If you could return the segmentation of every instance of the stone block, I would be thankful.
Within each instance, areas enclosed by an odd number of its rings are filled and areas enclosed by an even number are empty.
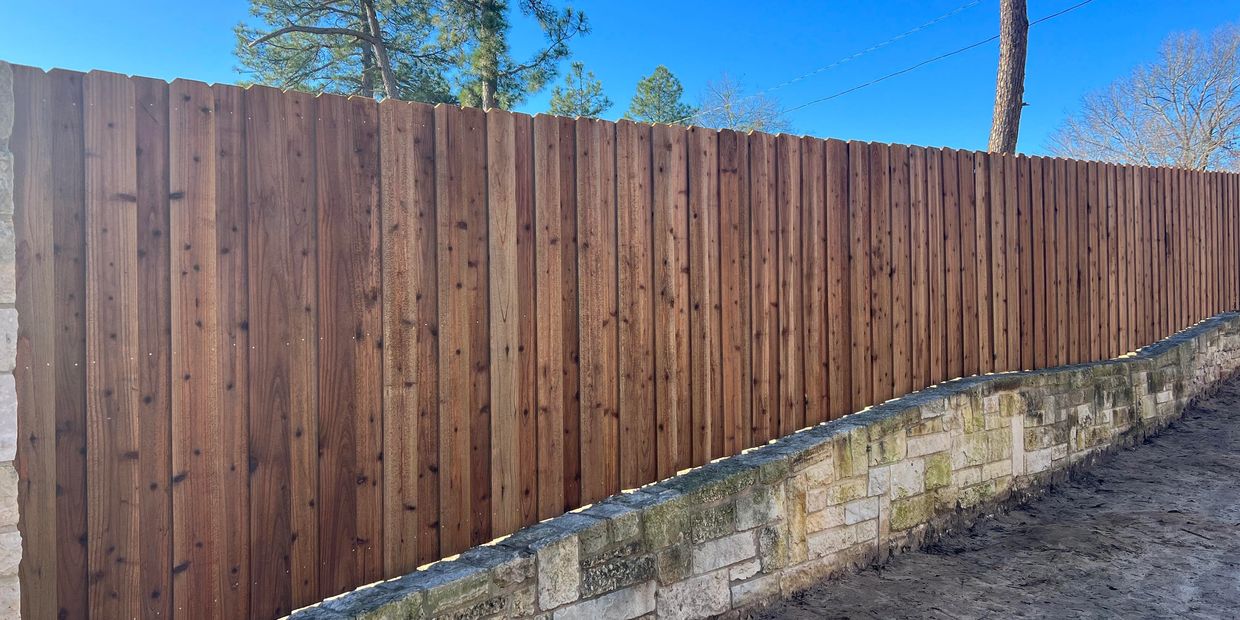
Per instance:
[[[807,512],[813,512],[821,510],[827,506],[828,493],[826,488],[814,488],[808,490],[806,494],[806,508]]]
[[[925,469],[924,459],[917,459],[908,459],[897,463],[891,466],[891,498],[897,499],[919,494],[924,491]]]
[[[688,528],[689,512],[693,505],[682,497],[675,497],[654,505],[643,511],[642,516],[645,543],[650,550],[660,549],[676,543],[683,539]]]
[[[0,374],[0,463],[14,460],[16,454],[17,438],[17,396],[13,374],[8,373]]]
[[[737,530],[748,530],[781,517],[783,507],[785,503],[783,485],[755,485],[750,492],[742,495],[736,501],[736,521],[735,526]]]
[[[868,463],[871,467],[896,462],[905,458],[907,454],[907,437],[902,428],[886,434],[875,437],[872,432],[869,447]]]
[[[18,329],[18,319],[17,310],[10,308],[0,308],[0,372],[12,372],[15,366]]]
[[[659,588],[656,593],[656,608],[659,619],[678,620],[687,620],[714,616],[728,611],[731,606],[731,595],[727,570],[711,573]]]
[[[920,524],[928,522],[933,515],[934,502],[932,497],[929,493],[892,501],[892,506],[890,520],[890,526],[892,530],[905,530]]]
[[[986,432],[987,438],[986,442],[987,444],[986,461],[994,461],[1002,459],[1010,459],[1012,447],[1012,432],[1010,426],[990,430]]]
[[[581,577],[579,561],[579,544],[576,536],[565,536],[538,549],[536,553],[539,594],[539,604],[542,609],[547,610],[578,600]]]
[[[952,459],[953,469],[959,469],[973,465],[980,465],[987,461],[988,447],[987,438],[985,432],[976,432],[953,437]]]
[[[840,526],[812,534],[808,537],[808,549],[810,558],[819,558],[839,552],[852,546],[856,541],[856,530],[851,526]]]
[[[868,495],[869,485],[868,477],[864,478],[851,478],[846,480],[842,480],[828,487],[826,501],[827,505],[833,505],[845,503],[864,497]]]
[[[808,534],[843,525],[845,524],[845,507],[847,504],[827,506],[822,510],[807,514],[804,531]],[[858,501],[865,501],[865,499],[879,499],[878,498],[866,498]]]
[[[931,490],[947,486],[952,483],[952,473],[950,456],[946,453],[937,453],[926,457],[924,460],[924,489]]]
[[[535,575],[535,556],[526,549],[514,549],[498,545],[483,545],[460,554],[460,561],[488,570],[498,586],[507,587],[530,581]]]
[[[12,217],[0,217],[0,304],[12,304],[16,302],[15,239]]]
[[[951,434],[947,432],[937,433],[919,436],[910,436],[907,445],[907,453],[909,457],[917,457],[939,452],[947,452],[951,447]]]
[[[656,566],[657,576],[660,583],[671,583],[686,578],[690,573],[691,554],[688,543],[682,543],[657,551],[656,556]]]
[[[14,171],[14,156],[0,147],[0,215],[6,215],[11,216],[14,208],[14,186],[15,182]]]
[[[779,575],[764,575],[764,576],[731,586],[731,604],[734,609],[740,609],[746,607],[759,605],[778,598],[781,592]]]
[[[581,569],[580,586],[580,596],[585,599],[655,578],[655,557],[649,555],[620,557],[591,567]]]
[[[803,478],[808,486],[830,484],[834,478],[834,459],[829,456],[814,462],[797,472],[799,478]]]
[[[871,496],[876,496],[885,494],[889,492],[891,484],[891,466],[884,466],[869,469],[869,476],[867,488],[867,494]]]
[[[844,505],[844,523],[850,525],[877,518],[879,513],[879,497],[867,497]]]
[[[617,591],[597,598],[583,601],[554,611],[553,620],[630,620],[655,611],[655,582],[649,581],[644,583]]]
[[[441,615],[441,611],[471,606],[489,598],[491,586],[490,572],[485,569],[460,562],[442,562],[425,571],[410,575],[409,588],[400,588],[406,592],[423,592],[421,607],[426,614],[433,616]],[[397,587],[404,580],[399,580],[388,587]],[[416,601],[416,598],[408,597],[408,602]]]
[[[12,134],[15,111],[12,66],[8,63],[0,60],[0,150],[8,150],[9,139]]]
[[[750,560],[734,565],[729,569],[728,574],[729,580],[733,582],[742,581],[749,579],[761,571],[761,563],[759,559]]]
[[[757,545],[754,534],[750,532],[740,532],[730,536],[696,545],[692,550],[692,572],[696,575],[701,575],[739,562],[757,557]]]
[[[978,465],[953,470],[952,474],[953,484],[958,487],[963,487],[980,482],[982,478],[982,467]]]
[[[856,427],[849,427],[832,438],[832,449],[836,480],[863,475],[868,467],[868,433],[865,427],[858,426]]]
[[[758,556],[762,564],[763,571],[769,573],[784,567],[787,563],[788,557],[787,531],[777,524],[771,524],[758,529]]]
[[[729,501],[718,505],[700,508],[690,512],[688,518],[688,532],[691,541],[696,543],[718,538],[725,536],[735,531],[737,520],[736,507],[735,503]]]
[[[15,527],[18,523],[19,514],[18,507],[18,488],[19,480],[13,462],[2,462],[0,466],[0,530],[11,526]]]

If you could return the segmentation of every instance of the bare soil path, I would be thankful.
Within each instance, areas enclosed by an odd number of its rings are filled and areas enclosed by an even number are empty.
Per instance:
[[[761,612],[769,618],[1240,618],[1240,380],[1233,379],[1214,395],[1192,406],[1178,423],[1133,449],[1123,451],[1032,503],[945,538],[925,551],[898,556],[885,566],[821,585]]]

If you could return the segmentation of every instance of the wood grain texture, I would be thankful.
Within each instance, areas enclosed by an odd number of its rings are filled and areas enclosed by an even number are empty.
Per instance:
[[[555,117],[535,116],[533,129],[535,206],[535,293],[538,310],[536,323],[537,355],[537,414],[538,477],[541,482],[538,489],[538,514],[540,519],[550,518],[561,511],[564,505],[565,449],[565,345],[562,330],[566,313],[564,301],[564,238],[561,226],[559,125]]]
[[[925,147],[909,147],[909,161],[910,273],[911,310],[910,315],[911,349],[911,386],[913,390],[919,390],[931,385],[930,304],[930,283],[931,273],[929,262],[931,240],[929,232],[929,203],[927,195],[927,155]]]
[[[824,151],[826,215],[827,223],[827,253],[829,369],[829,379],[830,419],[836,419],[853,411],[852,376],[852,342],[853,328],[851,290],[852,280],[850,260],[851,248],[849,187],[852,179],[849,170],[849,145],[839,140],[827,140]]]
[[[798,138],[782,133],[776,139],[775,219],[778,232],[777,249],[778,311],[778,392],[779,396],[778,437],[805,427],[805,378],[803,298],[802,200],[801,189],[802,179],[800,163],[801,144]]]
[[[945,294],[945,371],[942,379],[950,379],[965,376],[964,343],[964,325],[962,305],[962,280],[961,219],[960,182],[958,174],[959,160],[958,153],[951,149],[942,149],[941,154],[941,165],[944,254],[946,281],[944,288]]]
[[[437,436],[438,382],[436,240],[434,180],[434,120],[432,107],[389,100],[380,103],[380,150],[382,246],[383,347],[384,557],[384,570],[389,574],[410,570],[438,555],[438,457]]]
[[[1035,195],[1039,204],[1042,197],[1042,170],[1043,158],[1020,156],[1017,162],[1016,201],[1014,214],[1009,205],[1009,216],[1015,219],[1017,230],[1014,236],[1017,246],[1019,278],[1018,301],[1015,305],[1020,316],[1016,326],[1009,325],[1019,340],[1019,356],[1014,362],[1017,369],[1026,370],[1034,368],[1034,324],[1039,320],[1034,311],[1035,303],[1034,293],[1035,283],[1034,265],[1035,261],[1032,233],[1035,222],[1033,215]]]
[[[581,347],[580,351],[582,503],[591,503],[619,491],[618,443],[619,439],[616,215],[615,192],[615,132],[612,124],[580,117],[577,121],[577,144],[578,264]]]
[[[1054,173],[1054,166],[1047,167],[1045,176],[1038,174],[1042,167],[1035,161],[1032,178],[1042,180],[1042,186],[1035,183],[1031,189],[1030,234],[1032,253],[1031,261],[1032,277],[1030,304],[1033,318],[1030,323],[1028,336],[1032,343],[1033,349],[1031,369],[1046,367],[1049,359],[1054,359],[1058,339],[1056,297],[1057,264],[1055,238],[1057,215],[1053,200],[1043,200],[1043,196],[1054,196],[1059,178]]]
[[[869,147],[869,251],[870,311],[869,316],[870,364],[872,368],[872,404],[883,402],[893,397],[894,378],[893,374],[892,291],[891,186],[891,149],[889,145],[873,143]]]
[[[690,383],[691,387],[690,400],[692,427],[691,463],[695,466],[702,465],[723,454],[721,370],[720,279],[720,256],[719,165],[717,132],[693,126],[687,134],[688,214],[689,269]]]
[[[556,146],[559,162],[560,235],[562,245],[561,316],[563,381],[562,402],[564,426],[563,504],[555,513],[560,513],[579,505],[581,496],[580,435],[579,296],[577,209],[576,192],[576,153],[574,120],[560,117],[555,119],[559,126],[559,141]]]
[[[989,219],[987,223],[991,259],[988,267],[990,274],[990,303],[992,323],[991,371],[998,372],[1009,370],[1008,353],[1007,294],[1007,237],[1006,220],[1007,198],[1005,171],[1006,166],[1004,155],[991,153],[989,157]]]
[[[494,108],[486,113],[486,205],[488,233],[488,252],[491,268],[488,278],[490,309],[489,321],[491,426],[490,430],[491,520],[497,535],[507,535],[520,527],[520,422],[519,311],[517,225],[515,124],[512,113]]]
[[[774,137],[762,134],[749,134],[749,150],[751,245],[751,280],[752,342],[751,346],[753,370],[751,441],[755,443],[768,441],[777,436],[779,415],[779,390],[778,377],[779,367],[778,224],[776,212],[776,145]]]
[[[490,405],[488,321],[485,115],[480,111],[439,106],[435,109],[438,269],[440,345],[440,459],[441,553],[456,553],[490,538]]]
[[[977,326],[979,321],[978,245],[977,241],[978,213],[976,183],[975,152],[957,151],[957,158],[960,252],[961,274],[961,304],[960,308],[962,341],[962,376],[970,376],[978,374],[981,368],[980,357],[981,348]]]
[[[721,410],[723,422],[722,434],[724,454],[734,454],[750,444],[750,425],[752,401],[751,314],[750,223],[748,173],[748,142],[745,136],[729,130],[720,131],[718,142],[720,219],[721,363]]]
[[[620,484],[623,489],[634,488],[656,479],[655,395],[654,340],[653,223],[651,127],[622,120],[616,126],[618,292],[619,314],[619,419]]]
[[[81,241],[67,248],[78,260],[75,266],[63,262],[56,246],[56,215],[67,216],[60,228],[81,232],[82,210],[82,166],[81,76],[47,75],[37,69],[13,66],[14,124],[8,147],[13,155],[13,219],[17,261],[16,306],[21,319],[18,332],[15,375],[18,403],[16,467],[22,482],[17,486],[23,549],[19,572],[22,589],[21,614],[25,617],[54,617],[71,609],[83,617],[86,613],[85,597],[76,595],[86,578],[83,550],[76,541],[85,541],[85,467],[59,470],[61,437],[58,431],[61,415],[72,413],[64,428],[78,436],[77,443],[84,445],[84,381],[65,375],[62,370],[71,364],[57,359],[60,354],[72,356],[77,348],[79,369],[84,370],[84,344],[57,339],[61,331],[81,337],[84,330],[79,302],[77,316],[67,322],[59,303],[81,297],[77,288],[69,300],[57,294],[58,269],[62,280],[84,286],[80,271],[83,265]],[[76,175],[60,167],[56,154],[77,165]],[[76,504],[81,525],[67,520],[70,503]],[[62,477],[68,488],[68,498],[60,493]],[[61,402],[67,405],[64,413],[57,409]]]
[[[215,113],[216,234],[219,314],[215,346],[218,352],[219,382],[217,388],[220,406],[225,413],[222,427],[220,462],[224,521],[227,531],[246,532],[250,530],[250,491],[248,483],[250,375],[249,371],[248,202],[247,192],[246,119],[243,90],[233,86],[213,85]],[[245,617],[250,615],[250,545],[246,536],[225,536],[220,549],[220,573],[214,577],[222,581],[220,607],[224,616]]]
[[[824,141],[805,137],[801,142],[802,265],[802,316],[804,323],[804,360],[805,426],[811,426],[828,420],[830,408],[828,386],[830,367],[828,312],[827,214],[825,192]]]
[[[932,386],[947,378],[948,367],[947,348],[947,286],[950,268],[946,260],[947,239],[944,225],[945,209],[944,176],[942,172],[942,151],[930,147],[926,151],[926,184],[928,252],[929,337],[929,357],[930,361],[928,381]]]
[[[978,339],[978,373],[983,374],[993,372],[995,360],[994,353],[995,328],[992,291],[993,271],[993,257],[991,245],[991,219],[992,205],[995,198],[991,180],[992,154],[979,152],[974,154],[973,184],[975,197],[973,217],[975,260],[977,319],[975,329]]]
[[[91,579],[88,590],[90,613],[110,617],[137,617],[144,606],[142,571],[144,546],[140,529],[143,507],[140,408],[139,390],[129,389],[139,377],[140,325],[139,269],[137,264],[138,200],[137,196],[135,96],[133,83],[123,76],[93,71],[84,80],[84,122],[86,231],[86,297],[87,359],[92,362],[87,369],[87,468],[88,562]]]
[[[657,474],[661,479],[689,465],[691,455],[688,449],[691,417],[690,398],[688,239],[688,213],[686,177],[686,130],[676,127],[656,126],[653,131],[654,243],[654,279],[657,295],[654,302],[657,433]]]
[[[171,435],[172,444],[173,562],[179,568],[174,577],[173,600],[212,615],[221,615],[223,552],[226,525],[223,478],[225,467],[224,423],[218,341],[221,313],[219,294],[218,245],[216,112],[212,90],[206,84],[179,80],[170,85],[170,124],[169,165],[171,186],[177,198],[171,202],[169,237],[173,250],[171,261],[172,372]]]
[[[902,145],[892,145],[890,158],[891,244],[891,279],[892,293],[891,304],[892,362],[893,396],[900,396],[913,391],[911,316],[912,312],[912,284],[910,274],[912,263],[912,244],[910,240],[910,177],[908,148]]]
[[[1020,289],[1021,285],[1020,264],[1020,252],[1019,187],[1020,173],[1021,159],[1016,156],[1003,156],[1004,170],[1004,214],[1003,225],[1004,233],[1005,273],[1006,289],[1004,300],[1006,311],[1006,333],[1007,361],[1006,370],[1019,370],[1023,368],[1020,363]]]

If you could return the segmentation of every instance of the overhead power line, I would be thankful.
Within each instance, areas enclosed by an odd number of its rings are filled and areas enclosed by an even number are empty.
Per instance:
[[[784,109],[782,113],[788,113],[831,100],[913,71],[922,67],[990,43],[1000,38],[999,33],[988,38],[945,53],[852,87],[790,108]],[[1083,1],[1057,12],[1030,22],[1031,27],[1071,12],[1091,3],[1095,0],[1083,0]]]
[[[985,0],[971,0],[971,1],[933,19],[885,40],[838,59],[830,63],[770,87],[742,97],[740,101],[747,101],[788,86],[832,69],[890,45],[982,3]],[[728,106],[724,105],[704,110],[698,110],[692,115],[675,120],[673,124],[683,122],[703,114],[725,110]]]

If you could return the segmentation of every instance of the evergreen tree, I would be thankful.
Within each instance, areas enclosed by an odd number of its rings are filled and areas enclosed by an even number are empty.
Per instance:
[[[572,117],[597,117],[611,107],[614,103],[604,94],[601,82],[597,80],[594,73],[585,71],[583,62],[575,61],[571,65],[563,86],[557,86],[553,88],[549,109],[550,114]]]
[[[465,105],[508,109],[522,102],[529,94],[537,92],[556,76],[559,61],[569,55],[568,43],[572,38],[588,33],[588,23],[584,14],[569,7],[558,10],[545,0],[519,0],[521,13],[537,21],[544,35],[545,45],[528,59],[519,62],[509,54],[509,0],[440,0],[444,11],[440,27],[442,46],[455,50],[460,101]]]
[[[431,102],[445,102],[454,100],[447,77],[453,55],[437,39],[431,8],[434,0],[251,0],[251,12],[259,25],[239,24],[236,28],[237,41],[236,54],[242,69],[252,76],[254,82],[303,91],[386,97]]]
[[[688,124],[696,114],[695,109],[681,101],[683,87],[678,79],[664,66],[660,65],[651,74],[638,82],[636,91],[625,118],[652,123],[677,124]]]

